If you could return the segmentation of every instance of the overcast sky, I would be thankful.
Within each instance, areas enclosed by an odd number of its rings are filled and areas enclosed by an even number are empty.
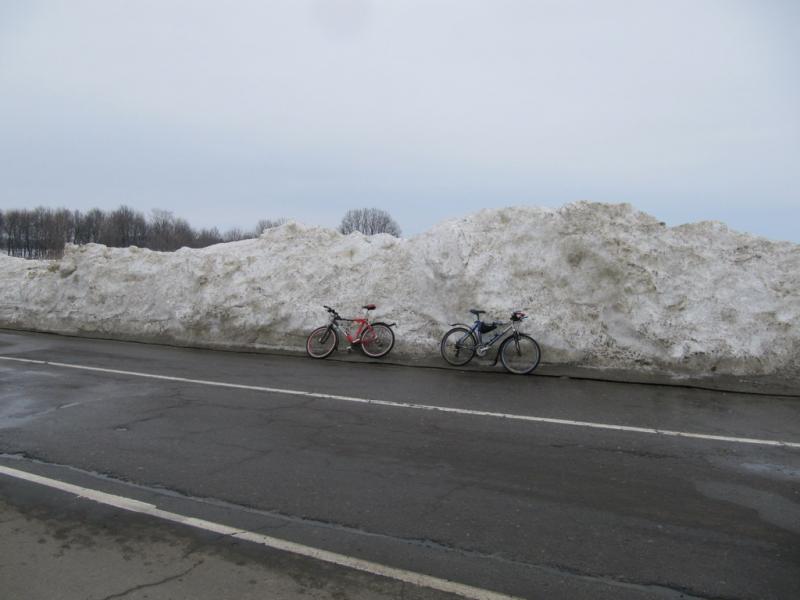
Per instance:
[[[56,1],[0,0],[0,208],[49,206],[112,208],[124,203],[145,211],[159,207],[185,217],[195,226],[251,226],[260,218],[291,217],[310,224],[336,226],[347,207],[376,206],[390,211],[408,236],[425,230],[438,221],[488,207],[515,205],[557,206],[575,200],[628,202],[672,224],[711,218],[771,238],[800,242],[800,7],[797,0],[585,0],[422,0],[151,1],[141,0]]]

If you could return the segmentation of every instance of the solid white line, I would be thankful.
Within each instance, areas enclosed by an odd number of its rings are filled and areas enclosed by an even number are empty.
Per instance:
[[[726,442],[795,448],[800,448],[800,442],[728,436],[611,424],[503,413],[420,404],[371,399],[279,388],[230,383],[170,376],[65,363],[0,356],[0,360],[4,360],[98,372],[212,386],[333,400],[399,408],[424,410],[464,415],[498,418],[513,420],[638,433]]]
[[[231,527],[223,524],[166,511],[158,508],[154,505],[129,498],[95,490],[0,465],[0,473],[12,477],[63,491],[99,503],[132,512],[147,515],[168,521],[243,540],[325,562],[423,587],[457,595],[474,600],[520,600],[515,597],[427,575],[393,567],[249,531]]]

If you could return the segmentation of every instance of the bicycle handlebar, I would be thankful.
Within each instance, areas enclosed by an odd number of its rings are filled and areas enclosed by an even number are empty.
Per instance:
[[[510,321],[494,321],[490,324],[497,326],[509,323],[510,322],[518,322],[529,318],[527,314],[519,310],[514,310],[511,315]],[[475,322],[488,323],[482,320],[478,317]]]
[[[323,305],[323,309],[324,308],[336,318],[341,318],[337,311],[334,309],[326,305]]]

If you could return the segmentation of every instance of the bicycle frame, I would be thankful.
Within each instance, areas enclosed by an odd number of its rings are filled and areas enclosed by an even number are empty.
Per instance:
[[[331,320],[329,324],[329,328],[334,329],[341,335],[345,337],[351,345],[360,343],[365,333],[373,330],[367,317],[346,318],[335,315],[331,315]],[[340,324],[340,322],[358,323],[358,327],[355,333],[351,334],[347,329]]]
[[[484,356],[488,349],[501,339],[505,338],[508,333],[512,331],[518,347],[519,333],[517,328],[519,321],[510,321],[506,323],[501,323],[500,325],[506,325],[505,329],[493,335],[491,339],[484,342],[479,329],[484,322],[477,318],[473,325],[469,328],[469,332],[456,342],[456,346],[462,346],[464,341],[468,339],[472,334],[479,341],[473,350],[480,356]],[[493,364],[497,364],[499,357],[499,351],[494,360]]]
[[[487,349],[496,343],[500,339],[513,330],[515,337],[518,333],[516,326],[516,322],[512,321],[505,324],[507,328],[497,333],[488,341],[483,341],[482,335],[479,331],[480,326],[484,323],[480,320],[476,320],[468,332],[456,343],[460,344],[469,337],[472,333],[479,341],[478,347],[482,347]]]
[[[310,357],[319,359],[328,357],[346,340],[347,346],[346,350],[350,353],[357,345],[369,358],[381,358],[390,352],[394,346],[396,339],[392,328],[396,326],[395,322],[375,321],[370,320],[370,312],[377,308],[375,304],[370,303],[363,306],[366,312],[352,318],[343,317],[333,308],[329,306],[323,306],[329,314],[328,322],[319,327],[315,328],[308,337],[306,341],[306,351]]]

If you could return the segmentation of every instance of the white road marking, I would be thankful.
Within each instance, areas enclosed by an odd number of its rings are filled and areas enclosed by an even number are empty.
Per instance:
[[[77,401],[65,404],[64,404],[57,407],[59,410],[69,408],[83,404],[83,402],[81,401]]]
[[[133,499],[80,486],[0,465],[0,473],[12,477],[63,491],[92,501],[124,510],[149,516],[246,541],[283,551],[418,586],[453,594],[474,600],[521,600],[515,597],[423,574],[393,567],[245,530],[210,521],[159,509],[154,505]]]
[[[512,420],[638,433],[736,443],[795,448],[800,448],[800,442],[739,437],[687,432],[652,428],[552,418],[448,407],[353,397],[297,390],[204,380],[88,366],[56,362],[0,356],[0,360],[13,361],[81,370],[203,385],[332,400],[408,409],[424,410],[455,414],[499,418]]]

